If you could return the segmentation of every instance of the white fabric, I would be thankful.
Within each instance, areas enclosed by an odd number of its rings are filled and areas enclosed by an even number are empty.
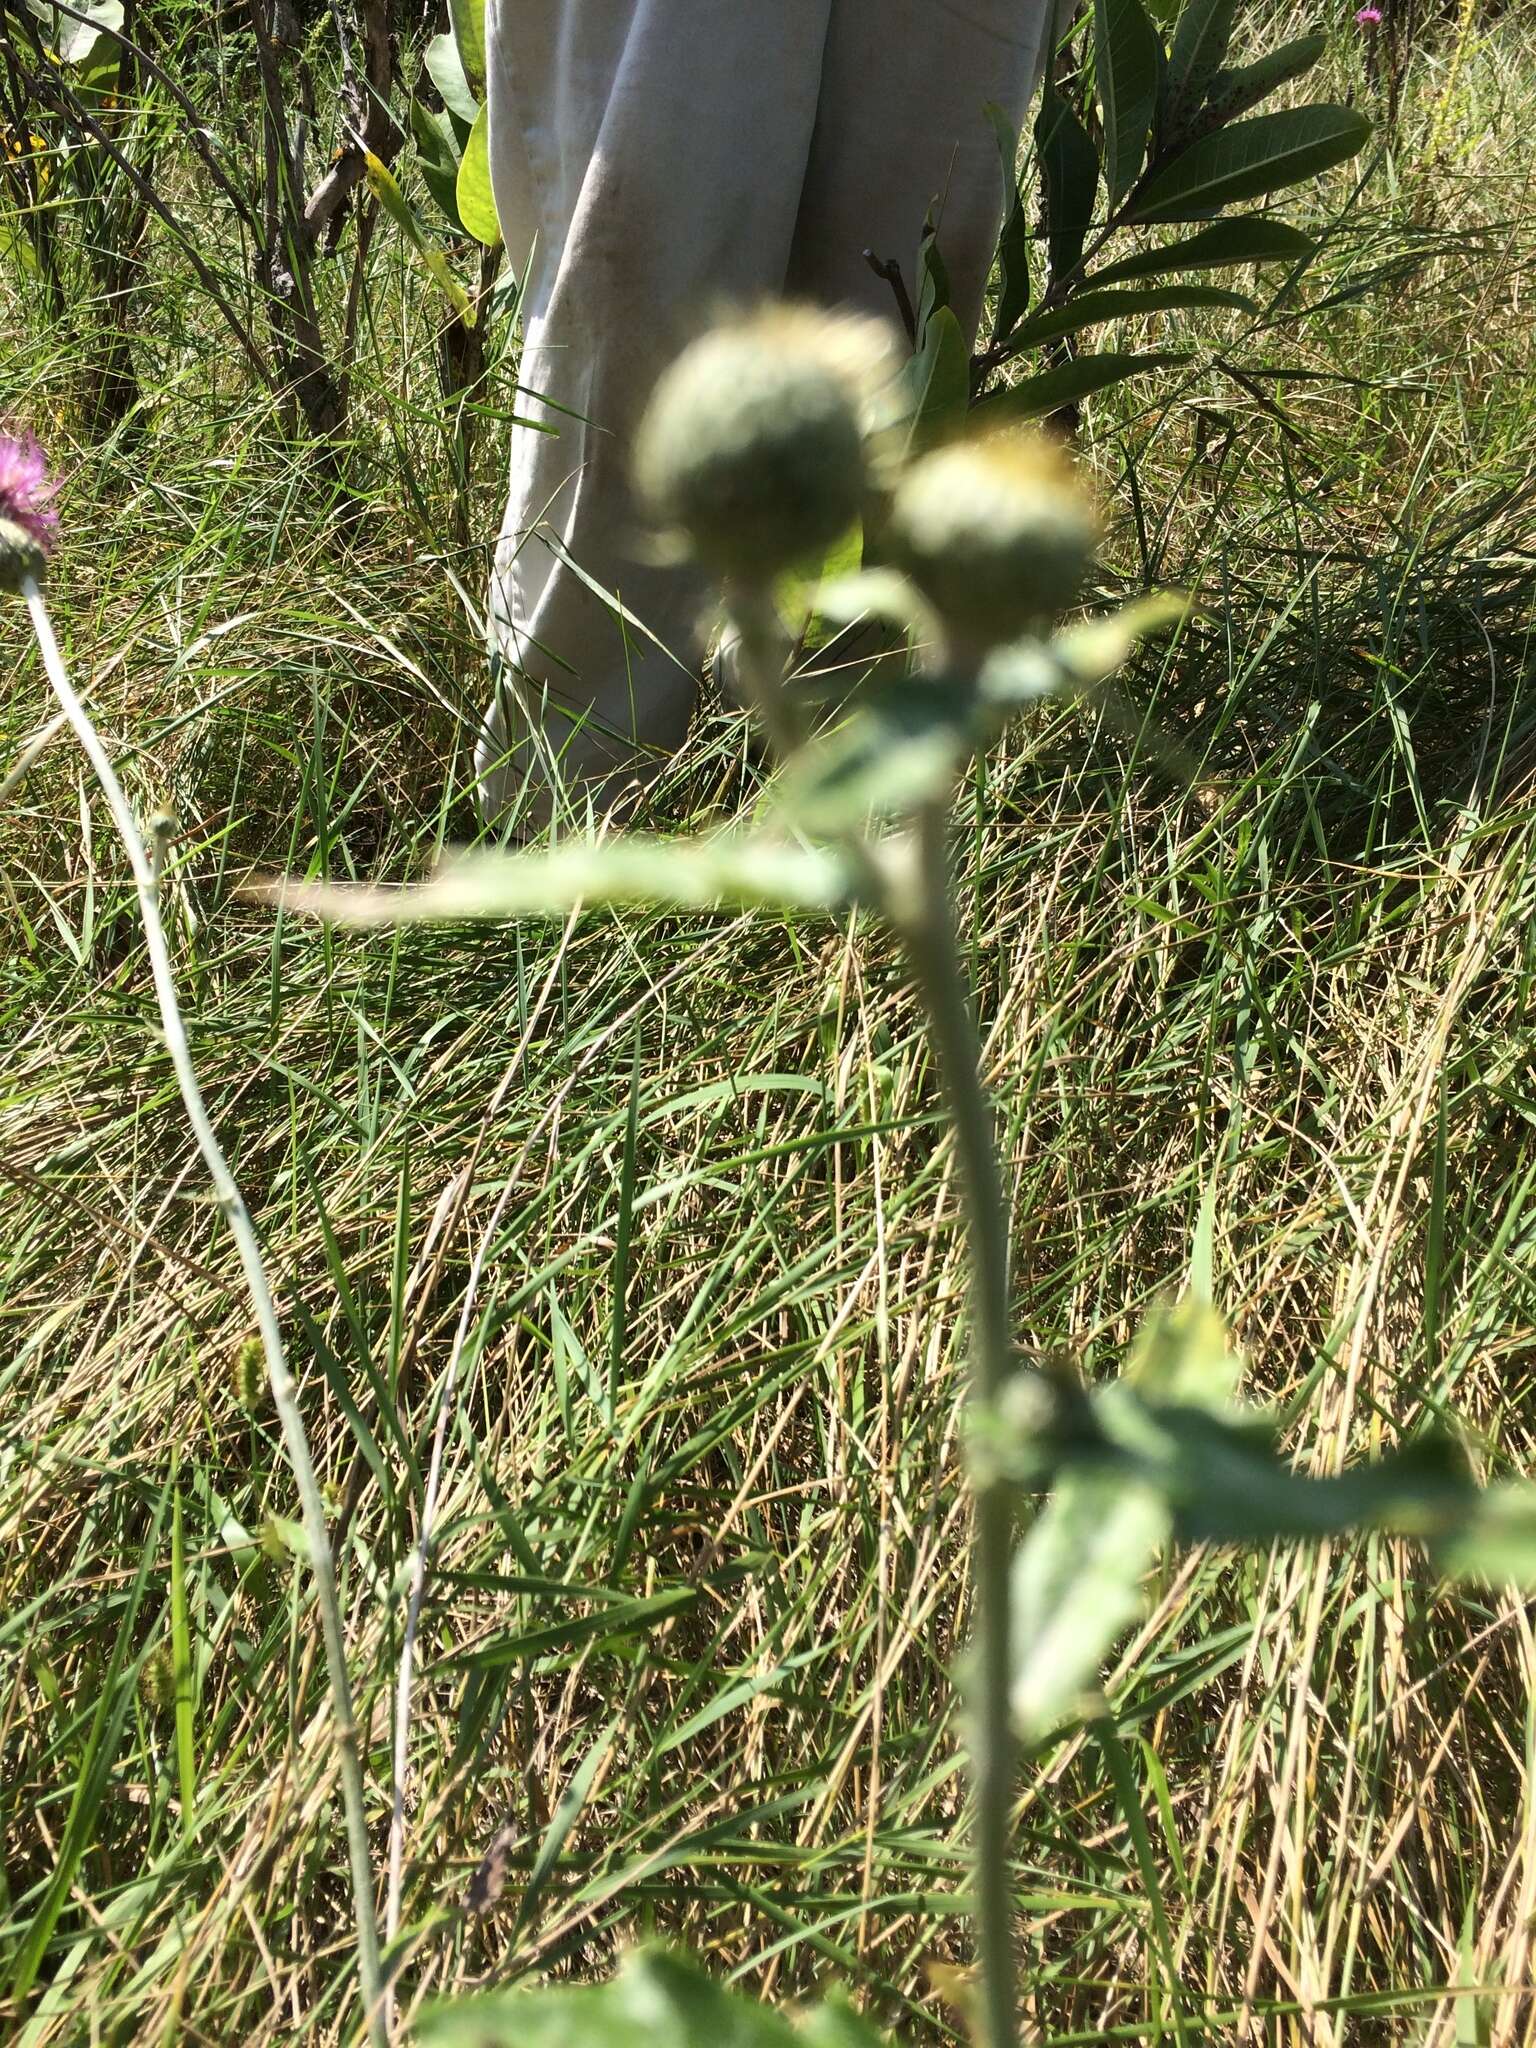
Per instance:
[[[975,323],[1000,216],[1002,189],[996,139],[983,108],[995,100],[1019,123],[1031,93],[1048,0],[487,0],[489,141],[495,195],[514,266],[528,260],[518,414],[556,431],[514,426],[509,501],[496,559],[490,615],[499,680],[477,760],[486,812],[500,815],[528,777],[548,812],[546,756],[605,803],[682,741],[697,691],[699,625],[709,596],[689,572],[647,565],[645,539],[627,490],[628,439],[660,370],[715,308],[782,294],[892,314],[891,291],[865,265],[864,249],[899,262],[910,289],[924,214],[939,199],[941,244],[961,320]]]

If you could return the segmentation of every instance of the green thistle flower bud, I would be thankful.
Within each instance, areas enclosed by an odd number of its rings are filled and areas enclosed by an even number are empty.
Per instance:
[[[1060,449],[1041,435],[1022,434],[950,445],[919,461],[898,487],[885,540],[889,554],[936,611],[955,644],[984,648],[1012,640],[1063,612],[1077,596],[1090,564],[1099,531],[1092,507]]]
[[[27,528],[13,520],[0,516],[0,592],[18,593],[27,577],[40,584],[46,570],[46,550]]]
[[[684,534],[697,560],[722,579],[766,581],[793,563],[829,548],[860,516],[867,479],[860,404],[885,351],[883,331],[868,322],[784,307],[713,331],[691,346],[661,378],[637,435],[634,472],[640,494],[660,521]]]

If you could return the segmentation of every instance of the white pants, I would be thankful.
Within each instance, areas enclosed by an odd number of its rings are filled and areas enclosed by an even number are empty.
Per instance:
[[[694,704],[707,592],[691,573],[646,563],[645,535],[627,491],[628,439],[660,370],[715,308],[781,294],[892,315],[895,302],[862,253],[898,261],[910,290],[924,215],[936,200],[956,311],[975,325],[1003,204],[1000,154],[984,105],[994,100],[1019,124],[1031,94],[1048,0],[487,0],[489,139],[496,200],[514,267],[528,260],[518,415],[539,424],[513,427],[510,491],[490,599],[496,690],[477,757],[484,807],[496,817],[529,785],[535,816],[548,815],[548,760],[605,804],[681,743]]]

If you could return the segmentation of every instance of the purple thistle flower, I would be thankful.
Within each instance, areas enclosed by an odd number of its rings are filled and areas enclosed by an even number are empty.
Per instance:
[[[18,528],[45,554],[50,550],[57,532],[57,515],[50,502],[55,488],[47,479],[45,453],[33,435],[23,430],[13,433],[0,430],[0,518]]]
[[[1363,27],[1374,27],[1380,24],[1383,18],[1381,8],[1371,5],[1360,7],[1354,18],[1357,25]]]

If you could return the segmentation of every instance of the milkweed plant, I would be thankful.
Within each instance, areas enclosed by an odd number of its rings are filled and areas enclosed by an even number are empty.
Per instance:
[[[1099,531],[1093,505],[1065,451],[1028,429],[954,440],[912,457],[890,424],[894,364],[881,331],[862,321],[779,307],[716,327],[664,374],[635,441],[636,483],[657,524],[718,581],[747,699],[776,757],[776,774],[749,819],[702,837],[617,832],[518,851],[465,854],[411,889],[291,885],[277,891],[288,906],[351,925],[558,915],[601,903],[758,907],[859,917],[872,943],[896,948],[922,1006],[960,1172],[969,1279],[966,1464],[973,1505],[973,1625],[959,1673],[973,1786],[968,1819],[977,1964],[970,1980],[974,2032],[990,2048],[1010,2048],[1019,2030],[1010,1834],[1021,1747],[1094,1707],[1100,1665],[1137,1612],[1148,1573],[1177,1544],[1263,1545],[1376,1529],[1420,1542],[1437,1571],[1536,1585],[1536,1486],[1479,1487],[1460,1443],[1443,1430],[1421,1432],[1383,1460],[1317,1478],[1288,1468],[1275,1420],[1237,1399],[1241,1368],[1212,1297],[1207,1219],[1188,1294],[1150,1316],[1120,1378],[1092,1389],[1016,1345],[1010,1212],[954,906],[951,803],[968,770],[1018,716],[1048,697],[1095,697],[1146,634],[1178,627],[1185,607],[1163,596],[1063,625],[1088,580]],[[202,1108],[156,908],[156,866],[101,743],[68,682],[41,591],[54,520],[35,443],[0,441],[0,572],[28,605],[52,686],[104,789],[138,883],[157,995],[188,1117],[239,1245],[297,1482],[325,1637],[351,1851],[362,2017],[376,2041],[394,2031],[380,1963],[355,1726],[324,1518],[294,1387],[250,1224]],[[439,2004],[416,2020],[416,2038],[448,2048],[559,2044],[856,2048],[881,2038],[837,1996],[794,2018],[719,1986],[676,1951],[640,1948],[607,1984],[485,1994]],[[880,565],[823,587],[817,606],[833,622],[876,617],[905,637],[907,659],[877,665],[836,720],[815,728],[789,679],[791,636],[775,597],[786,571],[832,545],[862,514]],[[396,1712],[409,1714],[409,1667],[403,1665]]]

